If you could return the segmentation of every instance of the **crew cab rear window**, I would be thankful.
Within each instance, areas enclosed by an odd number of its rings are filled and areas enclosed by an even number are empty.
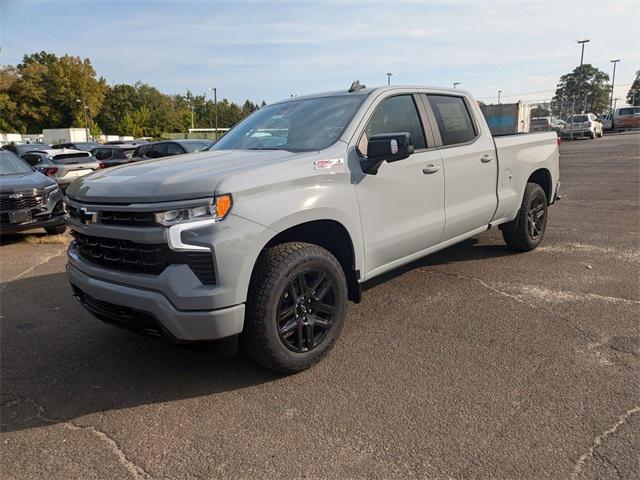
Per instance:
[[[620,109],[619,114],[620,115],[631,115],[640,113],[640,107],[635,107],[637,108],[624,108]]]
[[[476,137],[476,132],[468,110],[462,97],[438,95],[428,95],[429,101],[433,110],[442,140],[444,146],[469,142]]]
[[[411,136],[412,141],[416,150],[426,148],[426,142],[424,132],[416,106],[411,95],[401,95],[385,99],[376,109],[369,122],[365,131],[367,139],[378,134],[408,132]]]

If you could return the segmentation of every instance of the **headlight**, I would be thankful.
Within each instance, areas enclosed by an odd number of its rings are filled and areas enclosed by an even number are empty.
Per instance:
[[[43,190],[48,193],[53,193],[59,191],[59,187],[57,184],[53,184],[55,185],[51,185],[46,187],[45,186]]]
[[[230,194],[215,196],[211,204],[194,207],[171,210],[154,214],[157,222],[162,225],[169,226],[187,222],[210,219],[215,222],[223,220],[230,210],[232,203],[232,198]]]

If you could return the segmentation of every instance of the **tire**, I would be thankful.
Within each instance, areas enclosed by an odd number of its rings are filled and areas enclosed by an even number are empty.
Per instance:
[[[508,247],[513,250],[522,252],[532,250],[536,248],[542,240],[546,228],[548,208],[546,194],[540,185],[533,183],[527,183],[521,206],[515,219],[512,221],[503,225],[502,230],[503,237]],[[534,218],[536,219],[532,226]]]
[[[58,225],[60,226],[49,227],[45,228],[47,235],[56,235],[63,234],[66,230],[66,226],[64,225]]]
[[[295,373],[309,368],[329,353],[340,334],[346,313],[347,301],[347,284],[342,267],[331,253],[317,245],[299,242],[289,242],[265,249],[258,258],[250,284],[246,306],[244,330],[240,337],[240,349],[258,363],[271,370],[282,373]]]

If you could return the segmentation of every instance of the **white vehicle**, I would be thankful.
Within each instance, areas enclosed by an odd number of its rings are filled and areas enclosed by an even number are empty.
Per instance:
[[[564,129],[564,137],[571,138],[588,137],[592,139],[595,139],[603,136],[603,124],[599,122],[597,116],[592,113],[588,113],[584,114],[576,114],[569,118]]]
[[[544,237],[549,205],[558,199],[559,158],[556,132],[493,136],[475,99],[459,89],[397,86],[369,89],[355,82],[350,89],[289,99],[261,108],[234,127],[208,151],[174,157],[171,161],[146,161],[104,170],[74,182],[67,191],[68,222],[75,239],[69,246],[67,271],[74,294],[93,315],[106,322],[175,341],[236,340],[256,361],[276,371],[293,372],[308,368],[327,354],[339,336],[346,314],[347,300],[361,301],[361,283],[494,227],[500,228],[507,246],[516,251],[534,250]]]
[[[22,158],[33,167],[50,178],[54,179],[63,190],[73,181],[78,178],[94,172],[100,168],[99,162],[92,156],[90,152],[71,149],[45,149],[41,150],[33,150],[22,155]]]

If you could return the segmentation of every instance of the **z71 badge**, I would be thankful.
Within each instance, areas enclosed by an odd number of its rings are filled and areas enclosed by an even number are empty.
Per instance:
[[[314,163],[316,170],[325,169],[330,169],[344,164],[344,158],[335,158],[333,159],[328,159],[316,160]]]

